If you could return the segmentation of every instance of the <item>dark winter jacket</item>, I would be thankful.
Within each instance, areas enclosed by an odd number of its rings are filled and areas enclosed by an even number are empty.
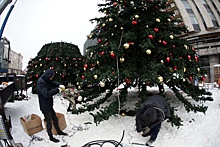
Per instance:
[[[49,69],[47,70],[46,70],[44,74],[38,79],[37,84],[37,89],[39,101],[40,109],[43,112],[48,112],[52,110],[53,108],[53,95],[57,94],[59,91],[58,87],[60,84],[61,83],[54,82],[51,80],[49,79],[56,74],[55,73],[53,70]]]
[[[147,126],[151,129],[160,123],[167,118],[171,117],[170,110],[169,106],[166,100],[162,96],[158,95],[155,95],[148,97],[143,103],[138,110],[136,116],[136,128],[137,132],[139,132],[143,131],[143,128]],[[156,111],[156,120],[153,122],[148,122],[144,117],[145,112],[147,108],[152,107],[153,107]]]

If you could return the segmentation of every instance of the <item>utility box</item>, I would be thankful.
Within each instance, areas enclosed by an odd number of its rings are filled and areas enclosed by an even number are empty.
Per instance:
[[[27,79],[25,75],[18,75],[13,78],[15,89],[15,91],[20,90],[26,90],[27,88]]]

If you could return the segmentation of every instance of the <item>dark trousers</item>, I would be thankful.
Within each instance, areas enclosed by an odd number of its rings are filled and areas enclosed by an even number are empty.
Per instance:
[[[54,110],[53,109],[49,112],[43,112],[45,119],[47,127],[45,128],[47,128],[47,132],[49,136],[52,136],[52,130],[51,132],[52,128],[52,121],[55,128],[57,131],[58,133],[60,130],[58,123],[58,119]]]
[[[151,135],[150,140],[155,140],[156,139],[161,127],[161,123],[160,123],[154,127],[151,129],[150,128],[149,134]]]

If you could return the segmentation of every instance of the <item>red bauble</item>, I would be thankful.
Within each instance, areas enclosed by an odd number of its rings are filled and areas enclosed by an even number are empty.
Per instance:
[[[150,34],[148,37],[148,38],[153,39],[154,38],[153,35]]]
[[[47,56],[46,58],[47,62],[49,59]]]
[[[32,75],[31,74],[30,79],[32,79]]]
[[[198,62],[198,57],[196,56],[194,57],[196,62]]]
[[[137,25],[137,21],[135,20],[133,20],[132,23],[132,25]]]
[[[58,61],[58,58],[55,58],[56,61]]]
[[[113,70],[112,75],[114,75],[114,71]]]
[[[159,32],[159,29],[158,28],[154,28],[155,33],[156,32]]]
[[[174,70],[177,70],[177,66],[174,66]]]
[[[61,77],[64,78],[65,76],[63,73]]]
[[[133,45],[135,43],[133,42],[128,42],[129,45]]]
[[[88,68],[88,64],[85,64],[84,67],[87,68]]]
[[[111,52],[110,55],[113,59],[115,56],[114,52]]]
[[[98,39],[98,43],[101,43],[103,41],[100,39]]]
[[[191,75],[190,77],[190,81],[194,80],[193,79]]]
[[[100,55],[104,55],[105,52],[103,50],[100,54]]]
[[[127,83],[125,84],[131,84],[131,80],[132,79],[126,78],[125,82]]]
[[[205,81],[205,77],[203,75],[201,78],[202,81]]]
[[[114,2],[113,5],[114,6],[116,7],[118,5],[117,2]]]
[[[82,79],[86,78],[84,77],[86,76],[82,75]]]
[[[191,56],[189,54],[188,56],[188,60],[191,60]]]
[[[38,76],[40,75],[36,74],[36,78],[40,77]]]
[[[170,62],[170,57],[167,57],[166,60],[168,62]]]
[[[163,40],[162,42],[165,46],[167,43],[167,42]]]

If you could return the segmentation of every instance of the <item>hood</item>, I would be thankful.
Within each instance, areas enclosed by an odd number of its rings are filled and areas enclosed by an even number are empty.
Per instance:
[[[155,122],[157,119],[157,115],[156,111],[154,107],[150,107],[146,109],[142,117],[142,121],[143,120],[147,122]]]
[[[55,76],[55,72],[53,70],[49,69],[47,69],[42,76],[42,77],[46,82],[50,82],[51,81],[50,79],[54,74]]]

